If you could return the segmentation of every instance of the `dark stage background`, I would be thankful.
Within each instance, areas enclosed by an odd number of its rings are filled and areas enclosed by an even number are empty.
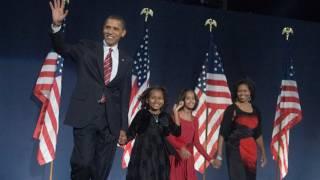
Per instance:
[[[139,16],[140,10],[144,7],[152,8],[155,14],[151,22],[150,44],[151,68],[151,84],[164,85],[168,90],[171,105],[182,88],[194,86],[208,47],[208,36],[207,29],[203,25],[207,18],[212,17],[218,21],[218,27],[215,31],[215,39],[222,56],[225,70],[229,85],[244,77],[249,77],[256,82],[257,97],[255,103],[261,109],[263,118],[263,130],[269,163],[264,169],[258,168],[258,179],[265,180],[275,179],[276,167],[270,153],[270,144],[275,107],[282,74],[282,62],[288,59],[285,52],[283,38],[280,33],[284,26],[293,26],[295,33],[291,45],[292,54],[296,67],[296,72],[303,112],[303,120],[291,132],[289,158],[289,173],[286,179],[291,180],[319,180],[319,170],[320,134],[318,130],[319,122],[318,114],[320,85],[317,79],[320,65],[320,33],[320,25],[314,23],[270,17],[221,11],[213,9],[174,4],[156,1],[131,1],[127,0],[111,1],[95,1],[85,0],[81,1],[71,1],[70,12],[67,21],[66,37],[69,42],[75,42],[83,38],[101,41],[100,31],[104,18],[110,14],[122,14],[127,21],[128,34],[126,39],[120,43],[131,55],[135,52],[143,32],[143,17]],[[50,48],[48,33],[51,16],[48,1],[39,0],[2,1],[0,14],[3,18],[0,28],[0,142],[0,179],[5,180],[44,180],[49,178],[49,165],[43,166],[37,165],[36,160],[37,141],[32,140],[32,134],[37,120],[40,107],[32,98],[32,90],[43,61]],[[61,180],[68,180],[70,171],[69,162],[72,145],[72,129],[62,124],[76,78],[73,63],[69,61],[65,61],[63,80],[60,129],[58,139],[56,159],[54,163],[54,179]],[[121,151],[119,150],[109,179],[113,180],[124,179],[126,171],[120,168]],[[227,180],[227,171],[225,164],[219,171],[208,167],[206,179]]]

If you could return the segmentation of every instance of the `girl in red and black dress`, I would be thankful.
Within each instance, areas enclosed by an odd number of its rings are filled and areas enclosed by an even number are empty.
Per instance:
[[[197,96],[192,89],[185,89],[180,95],[179,99],[179,103],[175,105],[174,112],[175,116],[174,118],[180,122],[181,128],[181,136],[177,137],[171,135],[167,137],[169,141],[174,147],[177,153],[170,156],[170,180],[197,180],[196,172],[194,168],[194,161],[193,150],[195,146],[200,153],[200,154],[204,156],[206,160],[212,163],[212,157],[210,157],[200,143],[199,139],[198,128],[198,120],[192,115],[192,111],[196,109],[198,102]]]
[[[220,130],[220,134],[218,142],[218,150],[216,159],[214,162],[214,167],[219,168],[222,163],[222,149],[224,142],[226,145],[226,156],[229,176],[230,180],[256,180],[257,149],[257,145],[259,145],[261,157],[261,166],[264,167],[267,162],[264,145],[261,128],[261,118],[259,110],[251,104],[254,96],[254,91],[253,84],[248,80],[241,80],[236,84],[234,93],[233,94],[233,100],[234,104],[228,106],[224,113],[224,115]]]

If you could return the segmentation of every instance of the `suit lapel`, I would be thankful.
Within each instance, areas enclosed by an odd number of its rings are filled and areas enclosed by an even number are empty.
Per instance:
[[[122,77],[123,72],[124,73],[123,71],[125,70],[124,65],[125,67],[125,62],[126,60],[123,54],[123,52],[122,54],[119,48],[119,57],[118,68],[117,73],[115,77],[107,86],[117,83],[119,78]]]
[[[118,75],[121,76],[121,74],[125,73],[123,71],[127,68],[123,68],[127,65],[125,65],[126,61],[125,56],[124,57],[123,52],[122,54],[120,48],[119,51],[119,59],[118,72],[117,77]]]
[[[118,72],[119,74],[122,73],[123,68],[125,60],[123,54],[123,52],[122,54],[119,48],[119,63],[117,64],[119,64],[118,68]]]

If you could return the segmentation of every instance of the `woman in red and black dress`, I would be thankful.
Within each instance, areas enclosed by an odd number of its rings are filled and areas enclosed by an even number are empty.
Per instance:
[[[218,149],[216,158],[213,165],[217,168],[221,166],[223,158],[222,157],[222,151],[224,143],[226,144],[226,156],[229,176],[230,180],[256,180],[257,149],[257,144],[260,149],[261,159],[261,166],[264,167],[267,162],[261,128],[261,118],[259,110],[253,105],[251,103],[254,97],[254,88],[252,82],[248,80],[240,80],[235,86],[233,97],[233,104],[227,107],[224,113],[224,115],[220,130],[220,134],[218,142]]]

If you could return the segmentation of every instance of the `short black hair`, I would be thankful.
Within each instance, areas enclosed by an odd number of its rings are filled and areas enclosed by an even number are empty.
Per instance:
[[[123,29],[126,29],[126,22],[124,18],[122,16],[118,15],[109,15],[106,19],[105,17],[104,25],[108,19],[112,19],[119,20],[121,22]]]
[[[179,95],[177,101],[177,105],[180,101],[184,101],[186,97],[187,92],[192,92],[194,94],[195,100],[196,101],[194,106],[192,110],[195,110],[197,107],[199,103],[199,100],[196,94],[193,89],[183,89]]]
[[[158,90],[162,92],[164,100],[164,104],[162,108],[161,106],[161,111],[165,109],[167,105],[167,92],[165,88],[160,86],[153,86],[148,88],[140,95],[139,100],[141,103],[141,109],[149,109],[150,107],[148,103],[147,104],[147,99],[150,97],[151,91],[156,90]]]
[[[250,92],[251,100],[252,102],[255,98],[255,88],[254,83],[251,79],[247,78],[243,79],[242,79],[235,83],[234,88],[233,86],[232,96],[232,100],[234,103],[237,99],[237,93],[239,86],[244,84],[245,85],[247,86]]]

